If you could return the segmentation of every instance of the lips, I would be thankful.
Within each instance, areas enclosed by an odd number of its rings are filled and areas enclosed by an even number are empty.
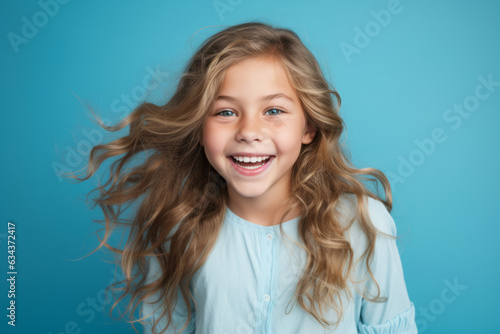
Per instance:
[[[247,175],[254,175],[259,173],[263,171],[267,167],[274,157],[273,155],[261,154],[243,154],[239,153],[227,157],[232,164],[235,169],[242,174]]]

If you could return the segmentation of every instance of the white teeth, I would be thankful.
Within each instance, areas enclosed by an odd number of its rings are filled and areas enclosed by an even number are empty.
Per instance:
[[[245,163],[252,162],[250,163],[260,162],[269,158],[269,156],[254,156],[250,157],[246,156],[233,156],[234,159],[241,162],[247,162]]]
[[[246,156],[233,156],[234,160],[235,160],[239,162],[243,162],[247,163],[249,162],[253,163],[265,161],[270,157],[268,156],[254,156],[250,157]],[[241,165],[236,162],[237,165],[243,168],[248,169],[256,169],[261,167],[265,165],[266,163],[267,162],[263,162],[262,164],[255,166],[245,166]]]

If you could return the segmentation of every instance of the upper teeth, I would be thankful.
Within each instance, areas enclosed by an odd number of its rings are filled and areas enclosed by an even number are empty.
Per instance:
[[[241,162],[246,162],[246,163],[250,162],[254,163],[256,162],[260,162],[269,158],[269,156],[254,156],[250,157],[246,156],[233,156],[234,159]]]

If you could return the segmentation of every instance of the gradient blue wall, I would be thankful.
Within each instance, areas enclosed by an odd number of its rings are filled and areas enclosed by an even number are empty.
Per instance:
[[[0,14],[2,93],[0,237],[3,276],[7,277],[7,221],[15,222],[17,240],[16,329],[7,326],[8,286],[4,278],[0,287],[1,333],[133,333],[128,324],[110,318],[102,289],[110,283],[114,266],[102,260],[110,258],[109,253],[99,252],[75,262],[99,244],[91,233],[98,228],[91,220],[103,218],[99,209],[92,210],[83,202],[97,179],[76,185],[57,176],[57,169],[79,170],[88,157],[88,143],[111,139],[87,118],[86,102],[111,121],[116,121],[138,103],[153,72],[160,83],[150,98],[161,102],[163,97],[157,93],[169,88],[168,77],[176,72],[203,39],[226,26],[258,19],[295,30],[320,61],[327,77],[338,90],[343,100],[341,111],[347,125],[346,139],[357,167],[377,167],[389,176],[394,189],[394,216],[401,238],[399,246],[409,293],[416,306],[418,323],[421,333],[490,333],[498,328],[498,296],[500,215],[497,210],[499,181],[494,175],[499,165],[500,83],[499,2],[491,1],[294,1],[230,0],[210,1],[60,1],[46,0],[2,2]]]

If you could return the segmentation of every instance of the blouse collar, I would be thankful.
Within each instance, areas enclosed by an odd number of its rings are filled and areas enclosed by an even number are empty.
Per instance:
[[[279,231],[279,224],[268,226],[260,225],[246,220],[238,216],[234,213],[226,205],[226,220],[232,224],[234,224],[246,228],[263,231],[263,232],[268,231],[272,231],[274,230]],[[284,222],[282,224],[284,230],[290,229],[294,230],[298,225],[299,219],[300,221],[300,216]]]

